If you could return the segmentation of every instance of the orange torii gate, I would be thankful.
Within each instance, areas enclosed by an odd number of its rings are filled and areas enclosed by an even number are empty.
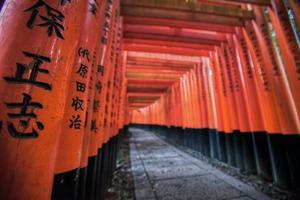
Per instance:
[[[49,199],[53,198],[82,199],[101,199],[111,183],[119,140],[130,124],[142,124],[180,144],[201,152],[205,155],[226,163],[250,174],[255,174],[284,188],[300,190],[300,138],[300,56],[299,45],[300,7],[299,2],[291,0],[200,0],[196,1],[170,0],[84,0],[80,1],[62,0],[6,0],[1,7],[0,22],[1,26],[0,79],[0,173],[0,199]]]
[[[299,162],[295,162],[299,157],[298,150],[300,125],[298,105],[299,85],[298,73],[299,47],[299,5],[293,1],[286,0],[282,1],[273,0],[259,1],[250,0],[242,1],[219,1],[210,0],[191,3],[190,10],[181,2],[169,5],[167,1],[162,2],[129,0],[122,2],[125,26],[124,40],[128,51],[141,51],[145,52],[168,53],[182,55],[192,55],[203,59],[191,68],[182,68],[180,80],[175,80],[170,76],[162,76],[175,82],[154,102],[149,102],[148,107],[144,102],[139,109],[137,105],[132,112],[132,123],[145,124],[150,124],[160,132],[176,139],[180,138],[180,129],[183,133],[183,144],[195,146],[190,140],[194,137],[198,138],[198,146],[204,141],[201,148],[203,153],[227,163],[251,174],[256,173],[263,178],[274,182],[281,187],[292,187],[297,188],[299,184],[299,174],[295,167],[299,166]],[[147,73],[150,78],[156,73],[163,74],[164,65],[154,73],[140,65],[138,71]],[[138,68],[131,68],[132,64],[127,62],[128,73]],[[193,54],[192,50],[199,52],[207,52],[201,55]],[[220,6],[225,6],[224,11],[216,10]],[[140,96],[146,94],[147,90],[139,92]],[[166,132],[171,130],[177,134],[172,135]],[[152,80],[154,86],[159,76]],[[175,51],[178,47],[184,48],[180,51]],[[172,74],[178,73],[175,67]],[[206,17],[209,12],[213,17]],[[193,18],[189,15],[193,12]]]

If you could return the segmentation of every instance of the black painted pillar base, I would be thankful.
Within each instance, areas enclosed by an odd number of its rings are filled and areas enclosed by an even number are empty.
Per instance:
[[[236,166],[240,171],[244,171],[245,169],[244,163],[243,152],[242,137],[240,131],[234,129],[233,134],[234,150],[236,162]]]
[[[182,132],[183,136],[183,146],[185,146],[186,148],[187,144],[187,135],[186,137],[187,133],[186,129],[187,131],[186,127],[185,130],[184,128]]]
[[[292,188],[300,192],[300,135],[296,134],[294,135],[284,135],[286,148],[286,153],[289,169],[291,177],[291,182]]]
[[[232,133],[225,133],[225,146],[226,150],[227,164],[234,167],[238,166],[236,164],[236,162],[235,155],[233,135]]]
[[[253,143],[254,147],[255,157],[257,167],[257,174],[262,178],[268,181],[272,181],[273,179],[273,177],[271,167],[270,157],[268,143],[267,137],[267,133],[263,132],[254,132],[252,135]]]
[[[85,200],[86,198],[86,190],[87,178],[87,174],[88,168],[86,167],[80,169],[79,185],[78,200]]]
[[[218,134],[216,135],[218,155],[218,159],[223,162],[227,162],[226,150],[225,137],[225,133],[223,132],[218,132]]]
[[[198,129],[199,141],[199,151],[204,155],[205,155],[204,152],[204,133],[203,129]]]
[[[201,152],[201,132],[197,129],[195,129],[194,132],[195,147],[195,151],[200,152]]]
[[[198,151],[198,147],[199,141],[197,129],[193,129],[193,146],[192,147],[194,151]]]
[[[250,132],[243,132],[242,134],[241,132],[242,142],[243,152],[244,164],[245,172],[248,174],[255,174],[257,173],[255,160],[253,144],[252,137],[252,133]]]
[[[202,146],[202,151],[205,156],[210,157],[211,153],[210,152],[210,140],[209,133],[210,135],[209,129],[202,129],[201,132],[202,138],[202,142],[203,148]]]
[[[92,156],[94,157],[89,157],[88,162],[87,180],[86,189],[86,193],[87,197],[86,199],[90,200],[94,200],[96,198],[95,195],[97,171],[97,165],[98,157],[96,156]]]
[[[102,185],[101,180],[102,176],[101,172],[102,164],[102,158],[101,160],[102,154],[102,149],[100,149],[102,148],[98,149],[97,159],[97,163],[96,180],[95,191],[96,199],[100,199],[100,195],[101,195],[100,193]]]
[[[216,159],[218,159],[217,141],[217,131],[213,129],[209,129],[209,141],[210,153],[210,157]]]
[[[290,187],[290,175],[288,165],[288,161],[286,156],[285,139],[283,135],[279,134],[269,134],[268,136],[267,134],[268,143],[270,154],[270,160],[272,165],[272,169],[274,181],[277,186],[281,187],[286,189]]]
[[[179,130],[179,143],[177,144],[181,145],[184,145],[184,129],[182,128],[178,128]]]
[[[52,192],[52,199],[57,200],[63,200],[67,199],[74,200],[78,198],[79,181],[79,177],[80,169],[75,169],[70,171],[58,174],[57,173],[54,177],[54,180]]]
[[[108,164],[109,160],[108,159],[109,155],[108,154],[109,152],[108,147],[108,143],[104,143],[106,144],[103,144],[102,149],[101,164],[102,162],[101,173],[101,181],[100,197],[102,200],[104,196],[106,191],[107,186],[107,182],[108,170]]]

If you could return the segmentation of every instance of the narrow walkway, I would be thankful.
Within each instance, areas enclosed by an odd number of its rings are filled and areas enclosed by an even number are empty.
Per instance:
[[[130,131],[132,134],[130,141],[130,153],[132,169],[135,185],[135,194],[137,200],[142,200],[146,199],[153,200],[206,200],[217,200],[221,199],[226,200],[266,200],[271,199],[264,194],[236,179],[228,175],[200,160],[196,159],[172,146],[168,144],[151,132],[144,131],[144,130],[131,128]]]

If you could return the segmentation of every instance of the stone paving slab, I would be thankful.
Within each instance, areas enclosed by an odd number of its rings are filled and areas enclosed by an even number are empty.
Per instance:
[[[159,181],[155,183],[154,187],[157,193],[159,199],[182,200],[182,199],[201,200],[216,200],[233,198],[242,196],[243,193],[231,186],[225,183],[221,180],[212,175],[205,175],[203,176],[186,178],[165,180]]]
[[[172,157],[170,158],[158,159],[156,158],[144,160],[143,162],[146,168],[153,167],[153,165],[160,168],[167,167],[171,167],[183,165],[185,165],[189,162],[187,160],[183,159],[180,157]]]
[[[194,165],[183,165],[177,166],[161,167],[157,167],[156,165],[146,166],[146,171],[148,172],[150,180],[158,180],[163,179],[178,178],[189,177],[202,175],[207,174],[207,171],[204,170]]]
[[[224,173],[210,165],[187,154],[168,144],[152,133],[138,129],[130,129],[132,135],[130,142],[131,169],[134,177],[135,187],[135,195],[137,200],[193,200],[217,200],[221,199],[228,200],[269,200],[270,198],[264,194],[256,190],[252,187]]]
[[[178,157],[178,154],[174,152],[162,152],[158,153],[158,152],[156,153],[141,153],[139,154],[141,159],[154,159],[152,158],[162,159],[170,157]]]

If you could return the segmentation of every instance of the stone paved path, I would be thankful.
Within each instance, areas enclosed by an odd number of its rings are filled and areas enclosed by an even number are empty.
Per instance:
[[[143,131],[145,130],[131,128],[132,136],[130,140],[130,153],[132,169],[135,185],[135,194],[137,200],[212,200],[269,200],[270,198],[264,194],[256,190],[252,187],[224,173],[208,164],[189,155],[168,144],[151,132]]]

